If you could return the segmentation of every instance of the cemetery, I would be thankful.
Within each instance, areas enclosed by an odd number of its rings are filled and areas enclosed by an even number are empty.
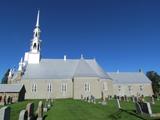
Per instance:
[[[134,96],[129,98],[125,97],[118,97],[118,96],[99,99],[94,99],[94,96],[91,96],[87,98],[82,98],[81,100],[65,99],[58,99],[52,100],[54,99],[38,100],[27,100],[13,104],[3,105],[0,106],[0,120],[51,120],[55,119],[60,120],[76,120],[88,120],[111,120],[115,119],[120,120],[137,120],[160,119],[160,101],[151,97],[144,98],[142,97],[134,97]]]

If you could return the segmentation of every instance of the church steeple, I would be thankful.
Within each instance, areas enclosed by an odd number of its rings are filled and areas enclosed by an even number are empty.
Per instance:
[[[40,12],[38,9],[37,19],[35,28],[33,32],[34,32],[31,46],[30,51],[33,53],[39,53],[40,51],[40,44],[41,40],[40,39],[40,35],[41,29],[40,31],[39,20]]]
[[[41,32],[39,22],[40,11],[38,9],[37,19],[35,27],[33,31],[33,37],[30,48],[30,51],[25,53],[24,59],[24,63],[27,64],[37,64],[40,62],[41,54],[40,56],[41,52],[40,54],[41,47],[40,44],[41,46],[40,34]]]

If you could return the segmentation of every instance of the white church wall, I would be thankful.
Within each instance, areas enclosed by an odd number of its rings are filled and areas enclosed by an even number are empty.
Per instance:
[[[152,87],[151,84],[147,83],[139,84],[141,83],[133,83],[131,84],[113,84],[114,95],[121,96],[127,95],[128,96],[133,96],[133,95],[135,96],[140,95],[149,96],[153,95]]]
[[[39,79],[33,80],[33,79],[31,80],[22,80],[21,83],[23,83],[25,86],[26,90],[25,99],[39,99],[56,98],[72,98],[73,94],[72,96],[72,81],[71,79],[67,80],[69,79],[61,80],[53,80],[49,79],[45,80],[37,80]],[[66,91],[64,92],[62,92],[62,84],[66,83],[64,84],[66,84]],[[49,90],[48,86],[51,85],[51,90]],[[35,87],[33,86],[36,86],[36,90],[34,89]]]
[[[73,96],[74,94],[73,98],[76,99],[81,99],[81,94],[84,98],[85,97],[92,95],[97,98],[101,98],[101,84],[99,79],[95,77],[76,77],[75,79],[74,77],[74,80],[73,87],[74,85]],[[85,85],[87,85],[88,83],[89,89],[87,89]]]
[[[101,91],[103,91],[105,97],[112,96],[113,96],[113,84],[112,80],[108,79],[106,80],[101,80]]]

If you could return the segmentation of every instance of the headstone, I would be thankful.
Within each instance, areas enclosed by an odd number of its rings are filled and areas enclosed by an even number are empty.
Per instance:
[[[51,99],[51,105],[52,107],[54,103],[54,99]]]
[[[90,103],[90,99],[88,95],[87,98],[87,102]]]
[[[119,110],[120,108],[121,110],[121,106],[119,100],[120,99],[116,99],[117,105]]]
[[[128,103],[129,101],[129,99],[127,95],[126,100]]]
[[[143,112],[141,106],[138,102],[135,102],[136,112],[139,114],[143,114]]]
[[[135,98],[134,96],[134,101],[137,102],[139,101],[137,95]]]
[[[48,111],[47,102],[45,102],[43,109],[44,112],[47,112]]]
[[[154,104],[155,104],[155,102],[154,97],[151,97],[151,103]]]
[[[0,110],[0,120],[10,120],[10,110],[11,112],[10,107],[6,106],[4,108],[3,106]]]
[[[135,97],[133,96],[132,95],[131,99],[134,104],[135,102]]]
[[[4,99],[4,105],[8,104],[7,103],[6,98],[6,94],[3,99]]]
[[[47,103],[48,103],[47,106],[49,110],[51,107],[51,100],[49,99]]]
[[[32,120],[34,116],[34,103],[28,103],[26,109],[26,110],[28,114],[28,120]]]
[[[19,120],[27,120],[28,116],[28,114],[26,110],[21,110],[20,114],[19,115]]]
[[[83,95],[81,93],[81,100],[83,100]]]
[[[145,103],[141,103],[141,106],[143,113],[150,114],[151,115],[152,114],[152,110],[149,102],[143,102]]]
[[[43,118],[43,102],[41,100],[38,105],[37,112],[37,116],[38,114],[37,120],[42,120]]]

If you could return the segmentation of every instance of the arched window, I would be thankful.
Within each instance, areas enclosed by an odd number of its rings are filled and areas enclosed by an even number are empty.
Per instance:
[[[38,52],[40,49],[40,47],[38,43]]]
[[[103,90],[106,90],[104,91],[108,90],[108,87],[106,82],[104,82],[103,85]]]
[[[51,92],[52,91],[52,87],[50,82],[48,85],[48,92]]]
[[[84,88],[85,92],[90,92],[90,84],[89,83],[85,83]]]
[[[143,86],[141,84],[139,87],[140,91],[143,91]]]
[[[65,93],[66,91],[67,93],[67,83],[62,83],[61,86],[61,92]]]
[[[34,43],[33,48],[34,50],[36,47],[36,43]]]
[[[34,84],[32,86],[32,92],[36,92],[37,88],[37,86],[38,85]]]
[[[132,89],[132,88],[129,84],[128,89],[130,92]]]
[[[121,91],[121,86],[119,85],[118,87],[118,91]]]

